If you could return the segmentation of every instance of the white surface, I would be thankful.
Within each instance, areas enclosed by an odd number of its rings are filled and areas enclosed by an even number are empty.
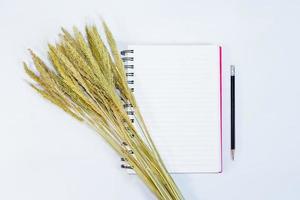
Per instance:
[[[220,121],[220,47],[216,45],[129,45],[128,49],[134,50],[134,54],[127,54],[128,57],[134,57],[134,61],[129,61],[129,63],[134,65],[134,92],[150,132],[160,154],[169,172],[174,173],[199,173],[203,172],[216,173],[221,171],[221,144]]]
[[[47,1],[25,1],[3,0],[0,3],[0,42],[1,68],[0,89],[1,93],[0,106],[0,199],[11,200],[85,200],[108,199],[112,200],[131,199],[145,200],[154,199],[150,192],[141,183],[138,179],[131,177],[119,169],[119,160],[93,131],[75,121],[58,109],[35,94],[25,83],[21,60],[29,60],[26,50],[29,46],[42,55],[45,55],[46,42],[55,40],[60,25],[82,25],[97,14],[104,16],[118,40],[124,43],[199,43],[203,42],[220,43],[224,48],[224,173],[215,175],[178,175],[174,176],[186,199],[193,200],[203,200],[220,199],[225,200],[280,199],[298,200],[300,196],[300,162],[299,158],[300,150],[299,118],[300,108],[300,66],[299,56],[300,36],[299,20],[300,16],[300,1],[263,0],[233,1],[181,1],[177,0],[169,1],[154,0],[150,1],[118,1],[87,0],[78,2],[57,0]],[[232,63],[236,64],[237,78],[237,145],[236,162],[230,162],[229,142],[229,67]]]

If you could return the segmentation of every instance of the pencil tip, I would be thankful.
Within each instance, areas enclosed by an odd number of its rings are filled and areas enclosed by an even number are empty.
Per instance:
[[[231,150],[231,157],[234,162],[234,156],[235,150]]]

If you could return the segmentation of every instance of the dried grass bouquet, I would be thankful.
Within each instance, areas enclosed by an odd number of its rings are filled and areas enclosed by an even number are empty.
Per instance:
[[[37,92],[50,101],[78,120],[86,123],[97,131],[103,138],[119,155],[127,164],[122,167],[132,168],[154,194],[156,195],[157,199],[166,200],[179,200],[184,199],[180,191],[165,167],[153,142],[145,124],[139,108],[132,92],[128,86],[125,69],[114,39],[106,24],[103,22],[104,31],[108,45],[106,46],[100,36],[96,26],[85,26],[85,37],[76,27],[72,34],[63,29],[60,35],[60,42],[53,45],[49,43],[48,56],[51,63],[51,67],[47,66],[31,49],[30,51],[37,73],[30,69],[25,62],[24,67],[27,74],[34,82],[30,84]],[[134,117],[138,128],[132,124],[131,120],[127,114],[127,110],[128,106],[134,110]]]

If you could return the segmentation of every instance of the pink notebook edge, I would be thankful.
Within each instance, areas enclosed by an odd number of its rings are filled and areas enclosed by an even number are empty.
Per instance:
[[[219,46],[219,53],[220,75],[220,135],[221,151],[221,169],[219,173],[222,173],[223,171],[223,151],[222,148],[223,150],[222,142],[223,144],[222,140],[223,142],[222,134],[223,136],[222,129],[222,46]]]

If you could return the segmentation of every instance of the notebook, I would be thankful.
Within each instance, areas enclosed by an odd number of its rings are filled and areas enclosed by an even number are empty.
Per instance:
[[[123,51],[125,66],[127,73],[128,83],[132,89],[136,98],[150,133],[167,168],[170,173],[218,173],[222,172],[222,84],[221,76],[222,72],[222,50],[220,46],[214,45],[129,45],[127,50]]]

